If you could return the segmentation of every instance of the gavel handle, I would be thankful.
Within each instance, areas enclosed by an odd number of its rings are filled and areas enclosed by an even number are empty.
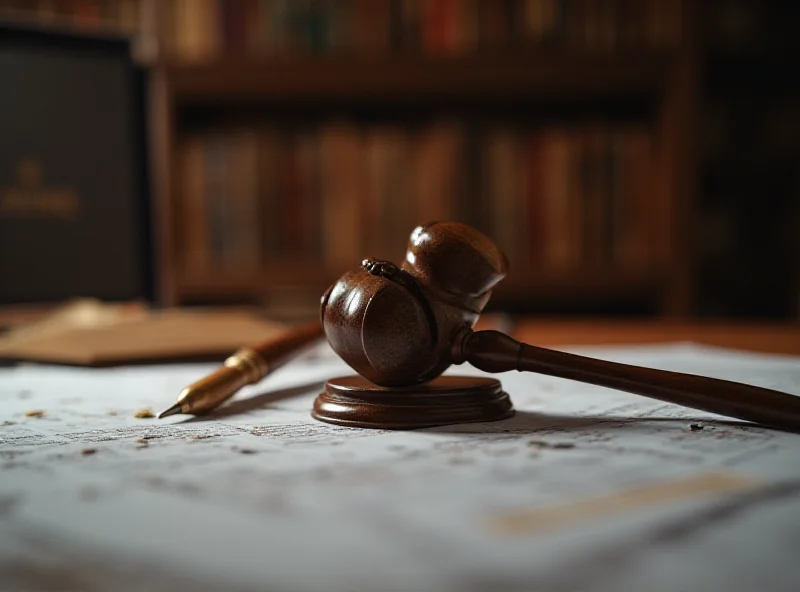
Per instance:
[[[730,381],[682,373],[647,368],[600,360],[524,344],[498,331],[487,330],[467,333],[461,342],[461,350],[455,353],[456,362],[465,361],[484,371],[492,373],[514,370],[539,373],[611,388],[730,417],[795,431],[800,430],[800,397],[773,390]]]

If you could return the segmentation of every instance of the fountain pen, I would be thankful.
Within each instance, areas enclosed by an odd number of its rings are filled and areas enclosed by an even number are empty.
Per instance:
[[[285,334],[252,347],[243,347],[230,356],[218,370],[183,389],[179,395],[175,404],[160,413],[158,419],[181,413],[185,414],[200,415],[217,407],[246,385],[254,384],[292,359],[306,347],[324,335],[320,322],[316,321],[291,330]]]

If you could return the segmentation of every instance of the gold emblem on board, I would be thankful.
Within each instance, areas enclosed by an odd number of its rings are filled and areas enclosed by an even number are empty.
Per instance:
[[[46,187],[43,183],[44,178],[41,163],[33,159],[24,159],[17,164],[14,184],[9,187],[0,187],[0,218],[55,218],[67,221],[75,221],[79,215],[80,203],[76,193],[70,189],[55,187]]]

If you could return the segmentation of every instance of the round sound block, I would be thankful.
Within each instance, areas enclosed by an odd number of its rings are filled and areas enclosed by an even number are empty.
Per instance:
[[[326,384],[324,392],[316,398],[311,415],[316,419],[329,423],[354,427],[388,429],[411,429],[461,423],[494,421],[511,417],[514,413],[510,398],[502,389],[500,381],[492,378],[459,376],[439,377],[428,383],[414,387],[400,388],[390,388],[378,386],[357,375],[330,379]]]

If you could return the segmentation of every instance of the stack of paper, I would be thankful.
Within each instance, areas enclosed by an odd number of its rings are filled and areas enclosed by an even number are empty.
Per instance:
[[[495,423],[453,426],[409,432],[372,431],[332,426],[311,420],[308,410],[325,379],[350,372],[322,345],[239,395],[211,416],[194,420],[179,416],[161,420],[134,417],[169,406],[180,389],[214,368],[204,364],[105,369],[73,369],[31,365],[0,369],[0,580],[4,589],[227,590],[547,590],[719,590],[800,590],[796,561],[800,529],[800,437],[607,389],[531,374],[499,374],[517,409],[515,418]],[[731,379],[800,394],[800,360],[679,344],[636,348],[589,348],[579,352],[629,363]],[[476,369],[455,367],[449,373],[476,374]]]

